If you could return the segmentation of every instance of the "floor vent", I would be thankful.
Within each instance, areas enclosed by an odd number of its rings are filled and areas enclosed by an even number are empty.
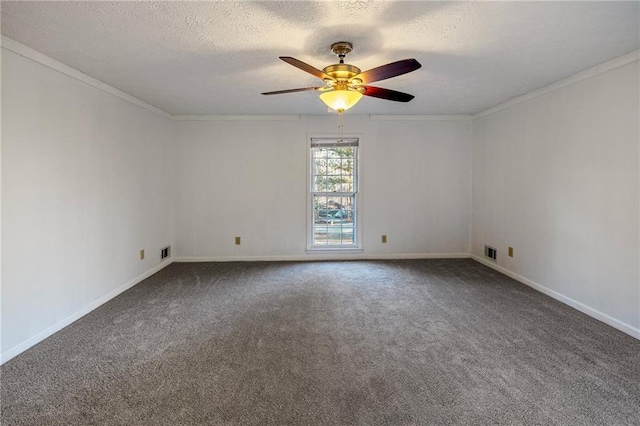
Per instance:
[[[164,247],[166,248],[161,249],[161,260],[162,260],[169,257],[170,255],[170,246]]]
[[[497,251],[495,248],[485,245],[484,248],[484,256],[495,261],[497,261]]]

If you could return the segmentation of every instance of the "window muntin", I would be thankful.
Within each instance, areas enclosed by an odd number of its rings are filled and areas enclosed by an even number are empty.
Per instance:
[[[357,248],[357,159],[358,139],[342,139],[339,143],[337,139],[311,138],[311,203],[312,219],[311,248]]]

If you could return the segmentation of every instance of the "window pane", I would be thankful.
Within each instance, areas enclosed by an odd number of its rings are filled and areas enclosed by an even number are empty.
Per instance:
[[[354,192],[353,178],[355,161],[355,147],[333,148],[312,148],[312,164],[313,182],[312,191],[317,192]]]
[[[337,245],[345,244],[352,245],[354,242],[354,235],[355,223],[354,218],[355,196],[340,196],[314,195],[314,223],[313,228],[314,239],[313,244]]]

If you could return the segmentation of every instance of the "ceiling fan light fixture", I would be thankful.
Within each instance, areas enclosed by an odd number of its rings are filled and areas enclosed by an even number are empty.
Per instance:
[[[334,90],[325,92],[320,95],[320,99],[330,108],[340,113],[352,107],[362,98],[363,94],[358,91],[352,90]]]

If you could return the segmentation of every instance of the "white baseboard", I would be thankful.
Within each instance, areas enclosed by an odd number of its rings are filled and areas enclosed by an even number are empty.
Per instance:
[[[571,307],[604,323],[637,339],[640,339],[640,329],[634,327],[577,301],[526,278],[494,263],[476,255],[471,255],[472,259],[522,283]]]
[[[174,262],[223,262],[242,261],[246,262],[259,261],[308,261],[331,260],[390,260],[413,259],[441,259],[468,258],[472,255],[468,253],[419,253],[397,254],[379,254],[333,253],[322,252],[320,253],[312,253],[305,255],[285,255],[263,256],[224,256],[202,257],[193,257],[187,256],[174,258]]]
[[[0,365],[4,363],[84,316],[90,312],[174,262],[219,262],[242,261],[303,261],[326,260],[380,260],[403,259],[436,259],[459,258],[470,258],[520,282],[629,335],[640,340],[640,329],[634,327],[539,284],[478,256],[467,253],[413,253],[409,254],[344,255],[336,254],[302,255],[292,256],[233,256],[211,257],[177,257],[168,259],[150,270],[127,283],[115,289],[99,299],[27,340],[0,354]]]
[[[169,258],[150,270],[146,272],[125,284],[113,290],[102,297],[69,316],[51,326],[23,342],[0,354],[0,365],[4,363],[74,322],[100,306],[154,274],[171,264],[174,260]]]

